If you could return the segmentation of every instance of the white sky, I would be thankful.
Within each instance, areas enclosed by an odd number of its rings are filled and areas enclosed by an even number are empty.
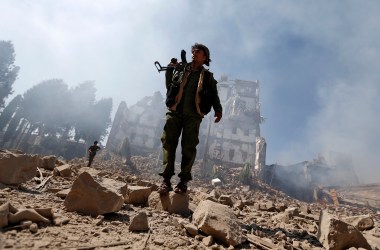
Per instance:
[[[356,170],[362,182],[379,182],[380,110],[379,58],[380,40],[380,2],[373,0],[322,1],[229,0],[182,0],[176,1],[144,0],[134,1],[112,0],[0,0],[0,40],[12,40],[16,53],[16,65],[21,67],[18,79],[13,86],[15,94],[22,94],[28,89],[44,80],[55,78],[63,79],[70,87],[88,80],[94,80],[98,99],[113,97],[114,111],[123,99],[130,106],[143,97],[151,95],[156,91],[164,92],[164,73],[159,74],[152,63],[157,60],[165,64],[173,57],[180,58],[180,49],[189,50],[194,42],[204,43],[210,48],[212,61],[210,68],[218,79],[222,75],[228,75],[230,79],[259,80],[261,85],[262,114],[267,120],[262,126],[262,134],[267,140],[267,164],[275,163],[290,164],[312,159],[321,151],[331,150],[350,154],[353,158]]]

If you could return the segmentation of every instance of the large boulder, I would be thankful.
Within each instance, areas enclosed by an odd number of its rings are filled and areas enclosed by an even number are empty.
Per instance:
[[[241,244],[246,240],[243,235],[243,232],[240,226],[237,218],[233,211],[230,207],[208,200],[204,200],[199,203],[196,209],[193,214],[193,222],[198,228],[200,230],[206,234],[210,235],[214,238],[219,240],[228,245],[236,246]]]
[[[4,184],[13,185],[17,185],[25,182],[31,179],[36,176],[37,168],[39,161],[39,157],[36,155],[32,155],[24,154],[21,152],[13,152],[5,150],[0,150],[0,182]]]
[[[75,211],[86,214],[95,215],[93,216],[119,211],[124,203],[124,196],[119,190],[108,187],[95,180],[88,172],[84,172],[80,174],[74,182],[73,185],[64,202],[64,206],[66,207],[67,211]]]
[[[319,229],[317,237],[320,242],[326,250],[337,250],[348,249],[352,247],[359,248],[372,249],[365,238],[357,228],[340,220],[329,215],[326,210],[322,210],[320,214],[319,223]]]

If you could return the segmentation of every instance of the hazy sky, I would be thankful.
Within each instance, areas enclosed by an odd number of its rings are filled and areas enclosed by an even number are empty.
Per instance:
[[[205,44],[210,48],[212,61],[210,68],[218,79],[223,74],[231,79],[260,80],[261,110],[266,120],[262,127],[262,134],[267,140],[267,164],[277,163],[288,164],[314,159],[320,151],[333,151],[346,153],[352,156],[356,170],[362,182],[380,182],[380,34],[380,1],[347,0],[343,1],[261,0],[181,0],[175,1],[145,0],[134,1],[114,0],[0,0],[0,39],[13,41],[16,53],[16,65],[21,66],[19,77],[13,87],[16,94],[23,94],[26,90],[44,80],[55,78],[63,79],[69,86],[75,86],[87,80],[94,80],[98,99],[112,97],[114,102],[114,111],[123,99],[130,106],[143,97],[151,95],[156,91],[164,92],[164,73],[159,74],[152,63],[157,60],[165,64],[173,57],[180,57],[180,49],[187,50],[190,59],[190,46],[196,42]]]

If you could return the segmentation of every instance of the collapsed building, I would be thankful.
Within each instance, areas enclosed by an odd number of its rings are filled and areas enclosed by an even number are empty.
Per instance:
[[[259,94],[259,81],[228,80],[227,77],[223,77],[217,85],[220,99],[223,107],[223,122],[216,124],[213,121],[213,112],[206,116],[201,124],[197,157],[205,162],[210,162],[217,164],[229,163],[233,165],[248,163],[254,164],[256,157],[256,138],[260,137],[260,125],[263,121],[260,111]],[[152,96],[144,98],[135,104],[128,108],[125,102],[121,102],[116,112],[115,117],[108,139],[106,147],[110,150],[116,152],[120,151],[126,137],[129,142],[132,155],[142,155],[154,153],[158,155],[161,153],[161,143],[160,139],[165,120],[165,116],[166,108],[164,103],[164,99],[160,92],[156,92]]]
[[[238,167],[249,164],[252,179],[258,178],[271,186],[283,191],[290,196],[306,201],[317,201],[334,202],[335,191],[339,192],[344,189],[337,187],[350,187],[357,186],[359,182],[354,170],[353,164],[350,157],[341,153],[331,152],[320,154],[316,159],[285,166],[277,164],[266,165],[266,141],[260,134],[260,126],[264,120],[260,113],[259,90],[259,81],[229,80],[223,76],[217,85],[220,99],[223,107],[223,121],[217,124],[213,122],[213,112],[206,116],[201,124],[199,136],[200,142],[197,148],[198,152],[197,159],[201,160],[204,176],[211,176],[215,166],[221,166],[229,168]],[[160,138],[165,121],[165,112],[167,111],[162,94],[156,91],[152,96],[145,97],[129,108],[125,102],[121,102],[117,110],[107,142],[107,149],[116,153],[125,154],[125,145],[128,145],[129,155],[142,155],[157,154],[157,165],[161,164],[160,158],[162,150]],[[380,204],[380,199],[371,197],[365,201],[370,204]],[[352,197],[352,192],[346,195]]]
[[[342,153],[334,152],[328,152],[320,153],[317,158],[310,161],[305,161],[295,164],[285,166],[277,164],[268,165],[263,170],[262,179],[270,185],[283,191],[293,197],[307,201],[332,201],[333,198],[331,194],[338,186],[349,186],[358,185],[359,181],[354,169],[352,161],[350,157]]]

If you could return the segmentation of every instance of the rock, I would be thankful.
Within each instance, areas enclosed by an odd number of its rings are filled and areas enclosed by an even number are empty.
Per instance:
[[[102,178],[101,183],[102,187],[103,185],[104,187],[119,193],[123,195],[124,199],[125,200],[127,193],[128,187],[127,183],[120,181],[115,180],[110,178]]]
[[[295,207],[290,207],[286,209],[285,212],[286,213],[288,213],[289,214],[291,218],[295,216],[298,216],[299,214],[299,209]]]
[[[222,184],[221,180],[218,178],[213,179],[211,180],[211,184],[214,186],[221,186]]]
[[[49,219],[48,219],[44,217],[35,210],[33,209],[22,209],[17,212],[13,214],[14,213],[9,213],[8,218],[9,222],[12,223],[17,223],[21,221],[28,220],[32,221],[33,222],[43,222],[47,223],[50,222]]]
[[[364,233],[363,231],[363,234],[366,239],[371,246],[373,250],[379,250],[380,248],[380,238],[379,236],[375,237],[375,236],[369,233],[367,232],[369,231],[365,231]]]
[[[52,155],[48,156],[45,156],[41,158],[40,157],[39,163],[39,167],[40,167],[47,170],[54,170],[56,161],[56,156]]]
[[[213,189],[210,193],[209,195],[213,197],[217,200],[218,200],[221,195],[220,191],[216,189]]]
[[[244,204],[242,200],[238,200],[234,203],[233,207],[235,208],[239,208],[237,209],[242,210],[244,208]]]
[[[52,209],[53,208],[34,208],[35,211],[39,214],[46,218],[52,219],[54,216]]]
[[[273,202],[271,201],[269,201],[265,203],[265,210],[271,212],[275,212],[276,210],[276,208]]]
[[[7,202],[3,204],[0,207],[0,228],[4,227],[8,225],[8,221],[9,207],[9,202]]]
[[[226,205],[230,207],[234,206],[233,205],[233,202],[231,196],[229,195],[221,195],[219,198],[219,203],[224,204],[222,205]]]
[[[148,219],[147,214],[144,212],[140,212],[139,214],[132,218],[131,223],[129,227],[129,230],[132,231],[145,231],[149,230]]]
[[[61,198],[66,198],[68,194],[71,190],[71,188],[67,189],[64,189],[56,193],[56,197],[57,196]]]
[[[328,250],[336,250],[347,249],[351,247],[362,248],[370,250],[371,248],[367,241],[357,228],[353,226],[346,223],[329,215],[326,210],[322,210],[320,214],[319,225],[319,229],[317,237],[321,244]]]
[[[0,150],[0,182],[4,184],[15,185],[23,183],[35,177],[39,160],[38,156],[34,155],[27,155],[27,154],[11,152],[6,150]]]
[[[75,211],[91,215],[99,215],[119,211],[124,203],[124,196],[117,190],[105,187],[98,182],[94,180],[92,176],[88,172],[84,172],[80,174],[74,182],[73,185],[64,202],[64,206],[66,207],[67,211]]]
[[[38,225],[36,223],[32,223],[29,227],[30,232],[33,233],[37,233],[38,231]]]
[[[149,196],[151,193],[152,192],[150,187],[140,186],[128,186],[125,199],[125,203],[130,204],[136,204],[134,205],[142,204],[146,205],[148,201]]]
[[[70,219],[61,215],[55,215],[53,219],[53,224],[56,226],[61,226],[68,223],[70,220]]]
[[[104,216],[102,215],[98,215],[96,219],[98,220],[94,223],[96,224],[94,225],[99,226],[104,222]]]
[[[157,192],[152,192],[149,197],[148,200],[148,206],[155,209],[160,210],[166,211],[170,213],[173,213],[183,215],[187,215],[190,213],[189,206],[189,198],[188,194],[183,195],[181,194],[177,194],[173,192],[171,192],[167,195],[161,195]]]
[[[285,213],[280,213],[273,216],[272,215],[272,220],[282,222],[288,224],[291,218],[292,218],[289,213],[283,212]]]
[[[198,229],[195,225],[188,223],[189,224],[185,224],[184,226],[186,230],[190,235],[194,237],[194,236],[198,235]]]
[[[22,229],[29,229],[30,227],[33,223],[32,221],[28,220],[24,221],[21,221],[20,224]]]
[[[212,245],[214,242],[213,238],[212,236],[208,236],[204,238],[203,237],[202,242],[203,244],[208,247]]]
[[[278,203],[280,204],[276,204],[276,211],[281,212],[283,212],[288,208],[286,204],[282,203]]]
[[[78,172],[79,175],[83,173],[84,172],[86,172],[93,176],[96,176],[100,174],[102,172],[98,170],[90,167],[83,167],[79,169]]]
[[[369,215],[360,215],[358,216],[354,216],[342,218],[342,222],[343,221],[351,225],[355,226],[358,230],[362,231],[372,229],[374,226],[374,222],[373,218]]]
[[[59,166],[54,168],[54,172],[53,172],[55,176],[70,177],[71,177],[72,172],[71,167],[69,164],[64,164],[66,165]]]
[[[245,241],[242,231],[235,214],[233,213],[232,209],[226,206],[209,200],[205,200],[200,202],[193,214],[193,223],[203,232],[208,235],[210,235],[228,245],[236,246],[240,244]]]
[[[300,206],[299,211],[302,213],[307,214],[311,213],[311,211],[308,205],[303,204],[303,205]]]

